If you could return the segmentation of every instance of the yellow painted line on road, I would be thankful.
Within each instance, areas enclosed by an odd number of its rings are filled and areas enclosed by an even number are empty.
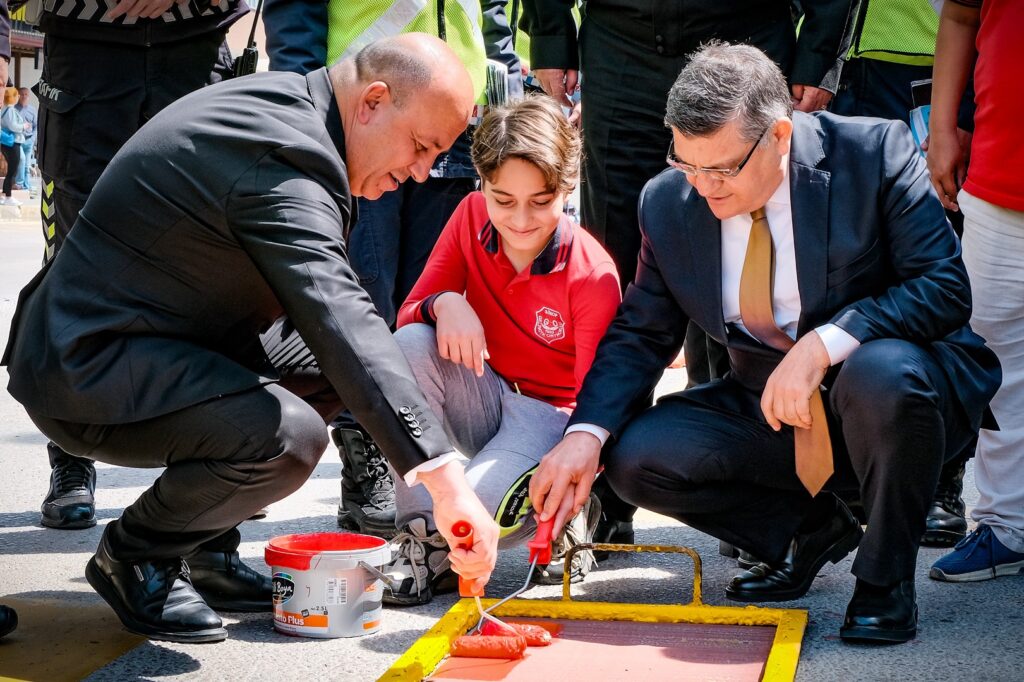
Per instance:
[[[104,603],[83,603],[68,599],[34,599],[5,596],[2,601],[17,610],[19,619],[18,629],[0,641],[0,682],[29,680],[35,681],[58,682],[80,680],[144,642],[146,638],[126,632],[111,609]]]

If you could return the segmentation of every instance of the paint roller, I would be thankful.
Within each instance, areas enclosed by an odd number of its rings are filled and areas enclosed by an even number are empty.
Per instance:
[[[526,624],[508,624],[489,613],[509,600],[518,596],[530,587],[530,581],[538,563],[547,564],[551,559],[551,539],[554,519],[539,523],[533,540],[528,542],[530,565],[524,585],[486,610],[482,606],[479,596],[472,594],[469,582],[459,576],[459,589],[461,597],[474,597],[481,618],[469,634],[458,637],[452,644],[450,653],[454,657],[465,657],[511,659],[522,658],[527,646],[545,646],[551,643],[551,634],[546,630],[538,626]],[[473,545],[473,528],[468,522],[460,521],[453,524],[452,533],[458,540],[457,548],[471,550]]]

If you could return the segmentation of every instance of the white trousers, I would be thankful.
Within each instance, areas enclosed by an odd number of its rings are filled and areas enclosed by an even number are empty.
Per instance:
[[[970,278],[973,295],[972,327],[996,354],[1002,366],[1003,382],[991,403],[991,409],[1000,427],[1000,431],[981,429],[975,462],[975,478],[980,497],[971,517],[976,521],[989,525],[1001,543],[1016,552],[1024,552],[1024,212],[1002,208],[961,191],[957,200],[964,214],[963,257]]]

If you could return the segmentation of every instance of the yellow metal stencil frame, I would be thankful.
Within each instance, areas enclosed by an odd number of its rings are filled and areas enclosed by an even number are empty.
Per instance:
[[[493,611],[499,617],[542,618],[575,620],[710,624],[715,625],[776,626],[776,631],[762,677],[762,682],[791,682],[795,677],[804,633],[808,619],[806,610],[755,607],[712,606],[704,604],[701,597],[702,569],[700,557],[692,548],[668,545],[630,545],[599,543],[587,543],[572,548],[564,560],[568,566],[575,552],[590,549],[599,551],[676,553],[689,555],[694,565],[693,600],[687,604],[662,605],[584,601],[573,600],[570,593],[569,572],[564,573],[562,600],[512,599]],[[452,642],[475,625],[479,616],[473,599],[461,599],[438,622],[419,639],[379,678],[378,682],[419,682],[432,673],[449,652]],[[485,610],[500,600],[482,599]]]

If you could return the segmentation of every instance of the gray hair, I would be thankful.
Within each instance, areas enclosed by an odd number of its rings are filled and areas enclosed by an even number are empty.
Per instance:
[[[736,120],[743,139],[749,142],[756,141],[772,123],[780,117],[791,116],[793,109],[785,78],[777,65],[759,49],[748,45],[736,45],[715,41],[702,47],[691,55],[689,62],[679,75],[669,93],[664,123],[688,137],[703,137],[712,135],[732,120]]]

